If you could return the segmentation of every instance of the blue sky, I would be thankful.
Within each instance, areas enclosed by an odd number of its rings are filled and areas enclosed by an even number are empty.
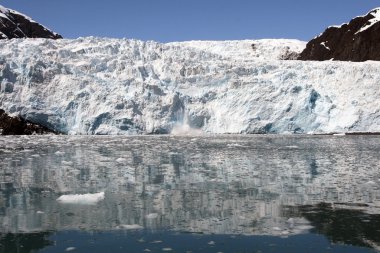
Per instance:
[[[374,0],[265,0],[186,0],[110,0],[106,1],[94,0],[0,0],[0,4],[26,14],[34,19],[67,38],[76,38],[82,36],[93,36],[123,38],[133,38],[145,40],[154,40],[162,42],[192,40],[256,39],[265,38],[292,38],[304,40],[309,40],[324,30],[327,26],[347,22],[353,17],[367,13],[371,9],[380,6],[380,1]]]

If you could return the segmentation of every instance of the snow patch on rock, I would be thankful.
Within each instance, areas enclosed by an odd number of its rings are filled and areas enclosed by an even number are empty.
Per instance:
[[[380,8],[376,8],[367,14],[368,15],[372,15],[373,17],[372,19],[368,20],[367,24],[360,29],[354,34],[356,34],[360,33],[370,28],[378,22],[380,21]]]

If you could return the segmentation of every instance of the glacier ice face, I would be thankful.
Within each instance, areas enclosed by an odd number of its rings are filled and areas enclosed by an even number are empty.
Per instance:
[[[380,106],[379,102],[380,80],[380,62],[353,63],[347,62],[307,62],[278,60],[288,51],[301,52],[305,46],[304,42],[293,40],[196,41],[161,44],[156,42],[121,39],[105,39],[89,37],[74,40],[20,39],[0,42],[0,107],[9,113],[18,114],[27,119],[64,133],[75,134],[138,134],[169,133],[179,125],[209,133],[322,133],[356,131],[380,131]]]

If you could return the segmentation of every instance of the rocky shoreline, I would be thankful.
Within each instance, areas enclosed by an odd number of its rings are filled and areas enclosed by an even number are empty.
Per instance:
[[[7,114],[4,110],[0,109],[0,135],[32,135],[53,134],[57,134],[57,133],[45,127],[28,121],[20,117],[12,117]]]

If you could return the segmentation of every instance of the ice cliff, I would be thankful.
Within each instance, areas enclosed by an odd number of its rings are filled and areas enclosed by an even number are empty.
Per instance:
[[[157,42],[120,39],[105,39],[88,37],[74,40],[20,39],[0,42],[0,108],[14,115],[19,115],[32,122],[41,124],[57,131],[72,134],[138,134],[169,133],[174,129],[195,130],[208,133],[320,133],[343,132],[380,132],[380,63],[370,61],[358,63],[332,61],[320,62],[285,61],[280,59],[286,54],[302,51],[307,43],[294,40],[197,41],[162,44]]]

